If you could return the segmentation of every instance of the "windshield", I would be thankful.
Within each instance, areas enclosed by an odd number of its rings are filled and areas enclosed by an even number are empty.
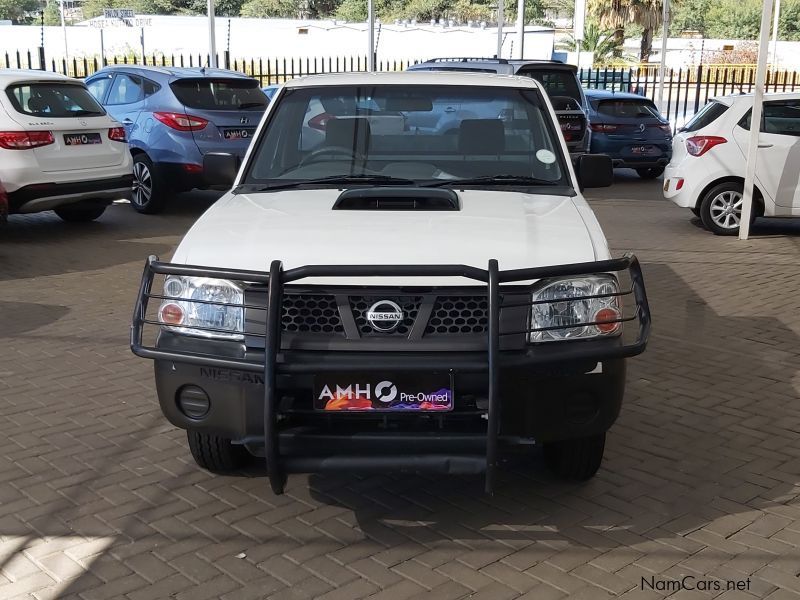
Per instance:
[[[599,114],[612,117],[641,119],[639,118],[661,118],[655,106],[644,100],[603,100],[599,101],[593,101],[592,103]]]
[[[702,108],[681,130],[685,132],[693,132],[703,128],[709,125],[727,111],[728,106],[718,101],[711,101]]]
[[[66,118],[82,116],[101,116],[106,114],[104,110],[82,85],[73,83],[56,83],[36,83],[11,85],[7,88],[6,93],[16,111],[23,114],[40,117],[57,118]]]
[[[392,86],[331,86],[287,89],[271,114],[265,134],[259,142],[242,183],[279,184],[286,181],[308,181],[329,178],[396,179],[402,182],[454,183],[484,177],[527,178],[537,180],[535,185],[569,185],[557,136],[537,90],[499,87],[398,85]]]
[[[202,78],[198,79],[182,79],[172,82],[170,86],[178,100],[188,108],[207,110],[222,110],[265,109],[268,103],[268,99],[264,92],[260,89],[256,80],[246,79],[215,79]]]
[[[564,69],[528,69],[521,69],[517,74],[521,76],[528,76],[533,78],[543,85],[544,88],[550,98],[556,100],[560,97],[567,97],[577,102],[577,109],[579,109],[582,102],[580,88],[575,74],[572,70]]]

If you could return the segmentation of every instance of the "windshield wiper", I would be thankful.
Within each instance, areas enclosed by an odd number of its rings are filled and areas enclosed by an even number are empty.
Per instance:
[[[555,185],[559,185],[559,182],[532,177],[503,174],[462,179],[452,179],[429,184],[424,187],[438,187],[468,185],[505,185],[530,186],[545,185],[550,186]]]
[[[243,103],[239,105],[239,109],[243,109],[259,107],[266,107],[266,103],[262,102],[246,102],[248,103]]]
[[[70,111],[71,116],[75,117],[86,116],[102,116],[103,113],[91,110],[79,109],[80,110]]]
[[[353,183],[358,184],[405,185],[415,185],[413,180],[383,175],[363,175],[336,175],[313,179],[299,180],[283,183],[270,184],[258,187],[254,191],[268,191],[293,188],[309,185],[330,184],[344,184]],[[253,184],[245,184],[241,187],[244,187]]]

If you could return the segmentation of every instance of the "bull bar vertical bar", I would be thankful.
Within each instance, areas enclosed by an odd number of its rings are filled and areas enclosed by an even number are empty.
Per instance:
[[[286,480],[286,475],[280,463],[279,442],[277,428],[277,412],[279,401],[277,387],[277,358],[280,348],[280,342],[281,330],[280,323],[283,289],[283,269],[281,261],[273,260],[270,266],[268,286],[264,378],[265,395],[264,400],[264,432],[266,469],[272,491],[278,495],[283,493]]]
[[[497,451],[499,431],[499,366],[498,362],[499,344],[499,319],[500,307],[499,284],[499,265],[497,260],[491,259],[488,264],[488,306],[489,310],[488,343],[488,415],[486,452],[485,492],[493,495],[497,462]]]

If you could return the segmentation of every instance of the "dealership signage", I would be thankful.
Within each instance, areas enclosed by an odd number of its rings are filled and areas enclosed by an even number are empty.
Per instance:
[[[91,20],[91,25],[94,27],[104,28],[109,27],[137,27],[150,26],[152,19],[149,17],[137,17],[133,9],[129,8],[105,8],[103,11],[103,16]]]

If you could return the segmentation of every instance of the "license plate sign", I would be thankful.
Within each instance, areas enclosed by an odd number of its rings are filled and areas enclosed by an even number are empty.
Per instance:
[[[632,153],[638,155],[646,155],[655,154],[658,150],[653,146],[634,146],[632,149]]]
[[[453,382],[451,374],[447,372],[435,373],[415,373],[377,374],[366,372],[345,372],[316,375],[314,379],[314,408],[321,411],[384,412],[402,412],[407,411],[430,412],[439,412],[453,410]]]
[[[69,134],[64,134],[64,141],[66,146],[73,146],[99,144],[102,143],[101,137],[99,133],[71,133]]]
[[[224,139],[229,140],[237,140],[248,139],[252,137],[255,131],[255,128],[238,128],[234,129],[223,129],[223,135]]]

